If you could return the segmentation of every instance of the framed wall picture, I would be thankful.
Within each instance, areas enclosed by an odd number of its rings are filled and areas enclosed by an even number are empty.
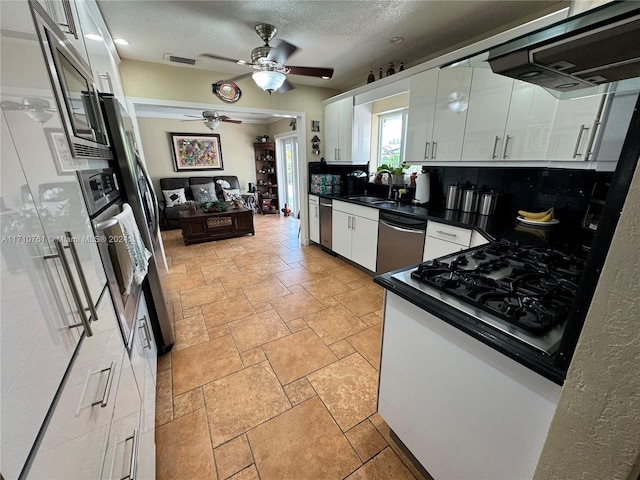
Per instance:
[[[88,168],[88,161],[86,160],[73,158],[71,152],[65,133],[62,129],[45,128],[44,130],[50,150],[52,154],[58,175],[72,175],[78,169]]]
[[[311,131],[315,132],[319,132],[320,130],[320,121],[316,120],[312,120],[311,123]]]
[[[223,162],[221,149],[220,134],[198,134],[170,133],[174,164],[175,171],[208,170],[223,170]]]

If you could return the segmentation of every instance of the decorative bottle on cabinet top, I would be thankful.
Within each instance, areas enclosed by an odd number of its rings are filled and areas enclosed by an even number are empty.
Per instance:
[[[375,77],[374,74],[372,70],[370,70],[367,79],[367,84],[371,83],[375,81]]]

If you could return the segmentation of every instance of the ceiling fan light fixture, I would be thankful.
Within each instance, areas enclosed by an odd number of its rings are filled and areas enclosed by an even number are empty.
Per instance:
[[[252,77],[256,84],[262,89],[270,93],[279,89],[283,84],[286,78],[284,74],[276,71],[268,70],[258,71],[253,73]]]
[[[203,124],[211,130],[214,130],[218,128],[220,124],[220,120],[216,119],[207,119]]]

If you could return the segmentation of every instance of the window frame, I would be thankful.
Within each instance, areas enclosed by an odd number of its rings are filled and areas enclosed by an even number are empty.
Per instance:
[[[378,128],[377,142],[375,159],[376,163],[376,168],[383,164],[382,158],[383,128],[383,122],[387,119],[393,117],[401,117],[402,125],[401,129],[399,159],[398,165],[404,164],[406,145],[408,110],[408,109],[407,107],[378,114],[378,121],[377,130]]]

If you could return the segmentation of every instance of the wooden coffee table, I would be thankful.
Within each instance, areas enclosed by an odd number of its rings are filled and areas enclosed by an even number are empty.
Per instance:
[[[255,235],[253,220],[253,211],[244,207],[236,208],[231,207],[223,212],[204,212],[199,210],[192,214],[187,211],[180,212],[180,219],[183,238],[185,245],[229,238],[250,234]]]

